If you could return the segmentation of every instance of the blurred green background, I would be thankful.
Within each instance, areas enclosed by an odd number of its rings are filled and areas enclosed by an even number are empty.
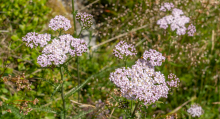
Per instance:
[[[116,68],[124,66],[123,61],[116,59],[112,53],[114,47],[119,41],[124,40],[135,45],[138,52],[137,56],[127,60],[128,67],[132,66],[136,60],[140,58],[145,50],[154,49],[161,52],[167,59],[160,67],[156,67],[156,71],[161,71],[166,77],[170,73],[175,73],[181,82],[178,88],[171,91],[167,98],[159,99],[164,103],[154,104],[148,107],[143,106],[139,112],[142,118],[161,118],[170,112],[179,107],[177,113],[179,118],[190,118],[186,111],[192,103],[197,103],[202,106],[204,113],[200,118],[203,119],[220,119],[220,39],[219,35],[220,31],[220,4],[218,0],[187,0],[183,1],[169,0],[87,0],[89,1],[81,4],[88,7],[80,12],[84,11],[93,15],[96,22],[96,26],[95,30],[89,29],[97,39],[96,43],[99,44],[105,41],[106,43],[95,48],[93,46],[89,52],[80,57],[80,76],[83,82],[90,76],[97,73],[101,70],[112,68],[111,70],[107,71],[96,77],[84,86],[81,91],[81,103],[86,104],[95,105],[98,100],[105,101],[116,88],[113,83],[109,81],[109,74]],[[62,15],[70,19],[72,24],[71,7],[66,6],[57,0],[52,1],[50,0],[0,0],[0,86],[0,101],[10,106],[2,105],[1,110],[0,118],[7,119],[11,118],[46,119],[61,118],[61,110],[62,104],[61,100],[55,101],[60,98],[60,92],[53,94],[60,81],[59,69],[42,69],[37,63],[40,48],[32,49],[26,46],[22,39],[28,32],[47,33],[55,35],[57,34],[48,28],[49,20],[56,15]],[[192,37],[186,35],[180,36],[168,29],[166,30],[160,28],[156,23],[159,19],[166,15],[159,10],[160,5],[165,2],[170,2],[174,3],[175,7],[183,10],[185,15],[191,19],[190,22],[196,26],[197,33]],[[2,78],[10,75],[14,76],[22,75],[24,72],[26,77],[32,84],[32,91],[17,91],[14,82],[4,83]],[[74,58],[68,66],[71,75],[65,75],[66,80],[65,85],[66,92],[77,86],[77,68],[76,59]],[[69,100],[77,101],[77,92],[67,100],[68,118],[72,118],[80,112],[90,108],[81,107]],[[30,105],[33,110],[27,115],[23,115],[15,104],[19,102],[18,100],[34,100],[36,97],[40,102],[36,105]],[[104,106],[102,109],[98,109],[83,118],[109,118],[109,113],[101,117],[95,117],[95,115],[100,113],[104,110],[108,110],[112,111],[114,107],[109,106]],[[116,108],[111,118],[118,118],[123,115],[123,109]],[[72,28],[65,33],[73,33],[75,29]],[[5,112],[7,109],[11,109],[12,113]],[[66,1],[68,5],[72,1]]]

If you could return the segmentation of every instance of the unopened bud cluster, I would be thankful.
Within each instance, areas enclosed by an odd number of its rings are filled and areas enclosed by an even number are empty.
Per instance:
[[[82,23],[83,30],[84,29],[86,29],[91,27],[93,23],[92,24],[92,20],[93,16],[90,14],[88,14],[84,12],[85,13],[77,13],[76,18],[80,23]]]

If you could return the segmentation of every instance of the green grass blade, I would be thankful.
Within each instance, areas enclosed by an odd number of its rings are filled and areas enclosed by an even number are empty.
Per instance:
[[[69,92],[65,94],[64,98],[68,98],[69,97],[73,94],[79,90],[84,86],[92,79],[95,79],[93,78],[101,75],[105,72],[106,72],[110,70],[115,68],[113,67],[111,68],[109,68],[98,73],[93,75],[86,79],[87,80],[83,82],[80,86],[76,88],[72,88]]]

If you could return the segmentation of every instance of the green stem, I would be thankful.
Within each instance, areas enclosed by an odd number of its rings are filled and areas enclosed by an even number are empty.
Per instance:
[[[59,31],[59,37],[61,35],[62,31],[61,27]]]
[[[83,28],[81,28],[80,32],[77,37],[78,39],[80,37],[81,33],[83,30]]]
[[[131,112],[132,114],[132,110],[133,100],[131,100]]]
[[[89,31],[90,34],[89,39],[89,44],[88,42],[89,49],[90,51],[90,45],[92,37],[92,31]]]
[[[79,56],[77,56],[77,71],[78,83],[78,88],[80,86],[80,82],[79,71]],[[80,90],[78,90],[78,101],[79,103],[80,91]]]
[[[75,57],[71,57],[62,65],[66,65],[70,60],[74,58]]]
[[[136,109],[137,109],[139,102],[139,100],[136,104],[132,114],[132,117],[134,117]]]
[[[64,91],[64,86],[63,88],[64,81],[63,76],[62,65],[60,68],[60,71],[62,83],[61,86],[62,84],[61,91],[62,89],[61,94],[61,95],[63,103],[64,117],[64,119],[66,119],[66,111],[65,113],[66,108],[65,104]]]
[[[127,65],[126,60],[124,60],[126,69],[127,69]]]
[[[73,20],[74,24],[73,22],[74,26],[74,34],[77,34],[76,33],[76,24],[75,15],[76,17],[74,6],[74,0],[72,0],[72,8]],[[75,36],[76,35],[74,35],[74,36]]]

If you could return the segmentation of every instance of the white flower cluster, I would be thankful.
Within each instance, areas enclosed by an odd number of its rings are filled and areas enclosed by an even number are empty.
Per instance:
[[[115,46],[115,49],[113,50],[113,54],[117,57],[121,59],[123,59],[124,56],[130,56],[138,54],[136,52],[136,50],[134,46],[135,45],[129,44],[125,43],[127,42],[121,41]]]
[[[76,54],[77,56],[81,56],[83,52],[86,52],[87,50],[87,46],[84,40],[76,39],[78,38],[73,38],[71,35],[67,34],[68,35],[63,35],[58,38],[60,39],[53,39],[52,43],[48,45],[44,48],[42,52],[43,54],[39,56],[37,60],[38,60],[38,64],[39,64],[43,67],[45,67],[52,64],[53,61],[55,65],[63,64],[66,60],[67,59],[67,55],[66,54],[68,53],[73,56]]]
[[[204,112],[201,106],[197,105],[198,104],[195,104],[191,105],[191,107],[186,111],[191,115],[193,116],[191,117],[196,117],[194,116],[200,117]]]
[[[165,60],[165,57],[164,57],[158,52],[154,50],[149,50],[151,51],[145,51],[144,55],[146,59],[143,58],[136,61],[135,65],[133,65],[131,69],[128,66],[127,70],[125,67],[116,69],[116,71],[111,73],[110,75],[110,79],[116,86],[120,88],[122,95],[128,99],[134,99],[134,100],[138,99],[145,102],[144,105],[148,104],[153,103],[159,99],[159,98],[163,97],[167,98],[168,93],[169,89],[165,80],[165,76],[160,71],[156,71],[154,70],[154,66],[159,66],[163,63],[161,59]],[[157,61],[156,65],[151,65],[154,64],[154,60],[158,60]]]
[[[42,47],[43,47],[48,44],[46,43],[49,42],[51,39],[51,35],[49,34],[39,34],[34,32],[30,32],[28,33],[27,33],[25,37],[22,37],[22,40],[27,42],[26,45],[32,48],[35,46],[36,48],[39,44],[41,48]]]
[[[59,29],[64,29],[66,31],[70,28],[71,28],[70,20],[66,19],[65,17],[61,15],[57,15],[57,16],[54,17],[56,18],[51,19],[49,25],[49,27],[55,31]]]
[[[188,26],[188,28],[185,27],[185,24],[189,23],[190,19],[190,18],[183,15],[184,14],[182,10],[180,9],[174,8],[174,5],[171,3],[164,3],[163,7],[162,5],[160,9],[160,10],[165,12],[166,11],[172,11],[172,15],[168,15],[162,18],[157,21],[157,24],[160,25],[160,28],[167,29],[169,24],[170,26],[172,31],[177,30],[176,32],[178,35],[182,35],[186,34],[187,29],[188,31],[189,32],[187,32],[189,36],[193,36],[193,35],[196,31],[196,30],[195,26],[191,24],[191,25]]]
[[[83,54],[82,53],[86,52],[88,48],[86,43],[83,39],[73,38],[70,34],[62,35],[57,38],[53,39],[51,43],[49,45],[48,43],[51,39],[51,35],[49,34],[38,34],[34,32],[31,32],[21,39],[26,42],[27,42],[26,45],[32,48],[35,46],[41,45],[40,46],[40,47],[44,47],[42,53],[37,59],[38,64],[40,64],[42,68],[52,64],[53,62],[56,66],[57,65],[63,64],[66,60],[67,58],[67,53],[68,53],[72,56],[76,56],[74,55],[80,56]],[[54,30],[56,30],[60,28],[64,28],[64,30],[69,30],[67,29],[71,28],[70,21],[68,20],[64,17],[60,15],[58,16],[57,16],[53,19],[51,19],[49,26],[50,27]]]

